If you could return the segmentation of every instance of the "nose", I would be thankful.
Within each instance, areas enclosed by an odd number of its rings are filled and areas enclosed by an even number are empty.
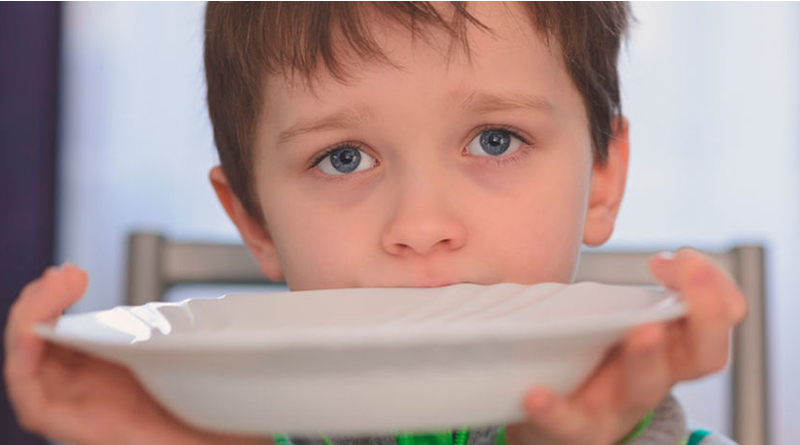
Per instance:
[[[401,188],[395,195],[392,215],[382,234],[382,246],[385,251],[394,255],[407,255],[413,253],[420,255],[427,255],[435,251],[452,251],[460,249],[466,241],[467,233],[462,221],[452,210],[455,206],[453,202],[448,202],[447,194],[443,191],[448,189],[447,184],[425,181],[424,184],[419,183]]]

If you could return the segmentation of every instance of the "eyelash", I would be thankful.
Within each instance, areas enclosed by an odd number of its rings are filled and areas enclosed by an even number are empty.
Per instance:
[[[535,145],[525,137],[521,135],[519,131],[511,127],[503,125],[486,125],[481,127],[474,133],[470,139],[470,141],[483,132],[493,130],[501,130],[520,140],[523,144],[518,150],[509,156],[491,157],[487,157],[486,161],[499,166],[517,163],[529,154]]]
[[[510,135],[522,141],[523,145],[513,154],[509,156],[493,157],[487,157],[486,161],[496,165],[505,165],[518,162],[524,157],[529,154],[531,149],[533,148],[533,144],[517,130],[511,127],[503,125],[484,125],[476,130],[469,140],[470,142],[478,135],[486,131],[495,130],[507,131]],[[346,140],[340,142],[329,148],[324,150],[318,155],[312,159],[309,169],[314,168],[328,156],[340,149],[347,147],[352,147],[361,150],[364,144],[354,141]],[[342,175],[326,179],[334,181],[346,179],[349,175]]]
[[[309,169],[316,167],[319,163],[323,161],[326,157],[340,149],[347,147],[352,147],[361,150],[363,146],[363,144],[353,141],[346,140],[336,144],[330,148],[326,149],[313,159],[309,167]]]

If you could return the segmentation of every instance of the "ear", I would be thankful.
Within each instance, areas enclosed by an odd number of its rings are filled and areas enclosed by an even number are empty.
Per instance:
[[[623,196],[626,182],[629,152],[628,120],[619,115],[612,123],[611,129],[612,133],[608,145],[608,157],[605,163],[600,163],[596,159],[593,166],[583,239],[583,243],[592,248],[603,244],[610,238]]]
[[[268,228],[247,212],[239,199],[235,195],[220,166],[216,166],[209,172],[209,177],[219,200],[230,218],[236,226],[244,242],[259,263],[262,273],[272,281],[283,281],[283,274],[279,263],[276,249]]]

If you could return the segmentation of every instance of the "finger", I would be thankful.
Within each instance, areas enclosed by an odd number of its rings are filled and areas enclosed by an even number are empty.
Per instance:
[[[68,443],[93,444],[123,443],[120,437],[131,438],[131,426],[135,429],[137,424],[160,425],[161,422],[146,422],[143,418],[157,416],[160,412],[157,405],[136,403],[143,394],[132,393],[130,389],[136,385],[135,378],[124,368],[54,343],[47,343],[40,374],[40,378],[47,402],[46,409],[39,414],[39,419],[49,437]],[[132,440],[128,443],[157,443],[153,441],[138,441]],[[91,429],[86,425],[95,425]]]
[[[669,346],[672,354],[676,380],[699,377],[722,369],[728,361],[731,328],[740,321],[744,311],[744,299],[732,279],[707,256],[690,249],[683,249],[677,253],[673,261],[657,259],[653,271],[656,276],[680,290],[688,309],[686,318],[672,325]]]
[[[675,346],[687,348],[694,352],[692,359],[684,369],[688,377],[697,377],[721,370],[728,361],[731,330],[736,322],[736,315],[731,307],[733,301],[744,300],[733,281],[722,269],[718,267],[705,255],[689,249],[683,249],[676,255],[678,280],[688,306],[689,314],[682,326],[685,328],[686,342]]]
[[[747,312],[747,302],[734,280],[723,268],[719,266],[707,255],[685,247],[674,254],[670,252],[662,252],[650,258],[649,267],[654,276],[666,287],[688,293],[696,288],[717,289],[723,297],[724,309],[719,309],[719,313],[726,313],[735,324],[743,320]]]
[[[46,343],[41,367],[38,377],[45,389],[45,395],[49,402],[59,402],[77,399],[80,395],[86,393],[82,376],[87,373],[87,367],[93,366],[93,360],[84,354],[74,350],[52,343]]]
[[[41,277],[33,281],[24,287],[17,300],[11,305],[5,332],[5,351],[4,376],[9,399],[14,406],[18,423],[24,428],[31,430],[38,430],[38,423],[36,414],[44,403],[44,394],[41,385],[31,385],[31,379],[27,378],[33,357],[38,355],[40,350],[36,338],[24,335],[21,328],[23,322],[20,318],[28,318],[26,311],[32,294],[39,292],[44,285],[44,277],[53,273],[52,268],[48,268]]]
[[[675,290],[678,286],[676,268],[674,267],[675,257],[675,253],[667,251],[664,251],[650,257],[648,261],[648,268],[654,276],[664,287]]]
[[[84,270],[70,263],[66,263],[59,267],[50,267],[42,278],[42,286],[37,288],[37,292],[33,292],[24,300],[19,301],[20,305],[25,304],[29,310],[28,314],[32,316],[32,320],[39,322],[52,320],[58,317],[68,308],[80,299],[85,292],[88,285],[88,276]]]
[[[552,433],[561,435],[559,443],[572,443],[563,439],[578,440],[581,435],[593,437],[595,441],[589,443],[609,443],[619,439],[633,429],[637,423],[667,395],[671,384],[670,375],[665,356],[665,347],[666,325],[654,323],[637,327],[627,334],[621,343],[610,352],[588,380],[568,398],[569,404],[572,408],[569,415],[585,419],[585,425],[566,425],[567,431],[561,428]]]
[[[74,303],[85,291],[89,278],[83,270],[69,263],[65,264],[59,267],[52,266],[47,268],[42,276],[25,286],[17,299],[12,306],[11,311],[17,317],[9,317],[10,322],[28,322],[33,321],[38,322],[47,321],[61,315],[63,311]],[[16,334],[16,330],[6,328]],[[9,327],[17,327],[10,324]]]
[[[19,302],[29,298],[27,295],[38,290],[37,289],[42,286],[42,279],[38,278],[24,286],[15,302],[10,306],[4,336],[4,342],[5,350],[7,351],[11,350],[16,341],[17,333],[17,328],[16,330],[18,316],[16,315],[19,311]]]
[[[37,419],[43,418],[42,412],[46,406],[46,395],[38,374],[44,349],[45,342],[37,337],[31,330],[33,324],[53,319],[81,296],[86,286],[86,277],[84,272],[74,266],[68,265],[62,268],[49,268],[40,279],[25,288],[10,312],[6,338],[7,344],[4,374],[9,395],[21,424],[29,429],[38,429]]]
[[[541,387],[530,391],[524,399],[523,406],[529,421],[535,429],[542,432],[552,443],[563,443],[576,444],[591,443],[597,432],[598,425],[592,426],[586,413],[578,408],[577,405],[564,398],[559,396],[549,389]]]
[[[681,249],[672,260],[661,256],[654,257],[651,264],[653,272],[665,285],[679,290],[683,296],[689,309],[689,315],[693,317],[698,321],[709,322],[714,322],[728,328],[742,319],[746,311],[746,301],[733,280],[724,270],[716,265],[708,256],[690,249]]]
[[[59,268],[49,267],[36,284],[22,294],[11,310],[9,318],[7,339],[9,360],[15,365],[12,369],[29,372],[35,367],[36,359],[41,353],[43,342],[33,333],[32,328],[34,324],[51,321],[60,316],[66,308],[70,306],[82,296],[88,283],[88,278],[83,270],[69,263]]]
[[[625,399],[621,404],[634,420],[640,418],[659,404],[668,393],[672,383],[668,365],[665,355],[665,348],[666,326],[655,323],[637,327],[628,335],[623,345],[623,386]]]

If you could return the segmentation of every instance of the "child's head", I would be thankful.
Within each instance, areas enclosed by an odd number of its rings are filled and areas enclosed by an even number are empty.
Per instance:
[[[463,282],[481,283],[571,281],[582,243],[599,246],[610,237],[624,189],[628,157],[627,126],[621,115],[616,60],[629,18],[628,5],[616,3],[476,4],[357,3],[211,4],[207,10],[205,60],[208,83],[208,104],[222,167],[212,170],[211,178],[220,199],[269,278],[286,280],[292,290],[352,287],[429,286]]]

